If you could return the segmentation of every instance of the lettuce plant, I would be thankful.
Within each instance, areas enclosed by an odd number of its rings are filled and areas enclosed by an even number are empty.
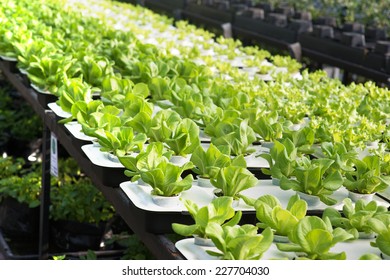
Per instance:
[[[171,136],[172,132],[180,121],[182,119],[179,114],[171,110],[162,110],[158,112],[153,118],[151,124],[148,135],[152,142],[163,142]]]
[[[194,98],[191,98],[182,100],[176,102],[176,105],[172,107],[172,111],[173,110],[179,113],[183,117],[191,119],[196,122],[198,126],[202,125],[201,119],[202,115],[205,110],[205,106],[211,105],[209,100],[208,99],[205,103],[202,101],[194,100]],[[208,100],[208,104],[207,103]]]
[[[148,170],[144,169],[141,169],[140,176],[143,181],[148,184],[152,187],[152,195],[164,196],[168,197],[175,196],[186,190],[190,189],[192,187],[193,179],[192,173],[188,175],[183,178],[181,178],[182,173],[186,170],[192,169],[194,165],[190,162],[185,163],[183,166],[178,166],[165,160],[158,163],[154,168]]]
[[[139,61],[133,64],[129,72],[130,79],[136,83],[142,82],[148,84],[150,83],[153,78],[166,77],[170,69],[167,63],[158,58],[158,59],[150,57],[143,59],[143,61]],[[153,98],[153,93],[152,96]]]
[[[95,112],[101,112],[101,111],[106,109],[106,107],[102,101],[100,100],[93,100],[89,102],[83,101],[85,100],[81,100],[76,102],[72,105],[71,110],[72,115],[76,117],[77,119],[77,114],[81,116],[80,120],[84,120],[85,119],[91,114]],[[120,110],[116,108],[117,114],[119,114]],[[107,106],[107,108],[112,108],[112,106]]]
[[[384,175],[390,176],[390,153],[385,152],[379,156],[381,156],[381,169]]]
[[[329,142],[323,142],[321,145],[321,151],[323,156],[330,159],[335,160],[331,167],[331,169],[335,170],[339,170],[342,174],[353,171],[353,164],[352,160],[356,159],[358,154],[354,149],[347,150],[346,146],[342,143],[338,142],[333,143]]]
[[[221,128],[217,127],[217,133],[216,137],[212,137],[211,141],[214,145],[219,146],[225,146],[229,147],[232,156],[244,155],[244,156],[253,152],[255,150],[248,147],[254,142],[255,142],[256,138],[255,134],[253,130],[248,124],[248,119],[241,121],[239,125],[226,124]],[[225,130],[228,133],[224,133]]]
[[[193,152],[196,147],[200,145],[199,134],[199,128],[194,121],[186,118],[182,119],[179,114],[171,110],[163,110],[158,112],[152,120],[149,131],[149,135],[152,141],[158,141],[166,143],[174,153],[175,155],[179,155],[184,156]]]
[[[326,208],[323,213],[322,217],[328,217],[332,224],[333,228],[339,227],[343,228],[353,234],[356,234],[357,232],[372,233],[372,230],[368,223],[368,220],[379,215],[385,214],[389,214],[386,207],[378,205],[375,201],[366,202],[362,200],[358,200],[353,206],[351,199],[347,198],[343,200],[343,204],[344,202],[342,213],[333,208]],[[356,233],[352,232],[356,229]]]
[[[201,119],[206,107],[208,106],[212,107],[215,106],[212,102],[211,98],[203,95],[200,91],[197,85],[189,85],[185,84],[177,89],[173,88],[172,91],[172,100],[171,100],[174,105],[172,109],[180,114],[181,116],[192,119],[200,125],[202,125]],[[174,81],[178,84],[179,78]]]
[[[208,80],[212,76],[209,68],[202,65],[198,65],[192,61],[187,59],[171,59],[167,62],[172,64],[171,69],[172,76],[178,77],[190,83],[200,84]],[[169,77],[169,72],[168,75]]]
[[[136,132],[148,134],[151,125],[153,112],[153,105],[142,97],[140,94],[139,96],[137,90],[140,84],[136,84],[132,92],[127,93],[123,101],[122,100],[123,111],[121,115],[121,118],[123,125],[129,126],[133,127]]]
[[[87,55],[83,57],[81,63],[80,61],[81,74],[84,81],[89,84],[93,87],[101,88],[102,86],[103,79],[108,76],[113,74],[112,62],[109,61],[106,57],[98,56],[93,56]]]
[[[255,186],[258,182],[258,180],[248,169],[238,166],[231,165],[226,167],[221,168],[215,178],[211,178],[210,181],[216,188],[221,190],[223,196],[229,196],[236,200],[240,198],[240,192]]]
[[[11,21],[4,20],[4,16],[1,21],[0,34],[0,54],[9,58],[16,59],[18,54],[16,47],[15,49],[15,44],[20,43],[26,43],[32,39],[32,33],[27,25],[23,22],[19,20],[19,22],[14,21],[14,19]]]
[[[333,171],[330,173],[327,172],[334,161],[330,159],[322,159],[315,159],[306,163],[306,164],[295,168],[295,179],[282,176],[280,183],[280,187],[285,190],[291,189],[293,190],[311,195],[318,196],[321,201],[328,205],[335,204],[337,201],[329,196],[343,185],[343,178],[340,171]]]
[[[133,117],[122,122],[127,126],[133,127],[136,132],[141,133],[147,134],[149,130],[151,122],[152,117],[151,116],[147,111],[141,111],[138,113]]]
[[[38,86],[41,90],[52,92],[50,93],[56,94],[59,85],[61,85],[62,81],[66,76],[66,72],[72,65],[75,61],[69,56],[64,56],[61,54],[56,53],[45,56],[39,57],[35,55],[32,56],[33,60],[29,65],[28,70],[28,77],[34,85]]]
[[[195,149],[191,155],[191,162],[193,162],[195,166],[193,171],[199,175],[203,178],[215,178],[221,168],[231,165],[238,166],[246,168],[246,162],[243,156],[239,156],[232,159],[229,155],[229,151],[224,151],[224,149],[217,147],[211,143],[208,149],[205,151],[203,147],[199,146]]]
[[[303,258],[319,260],[331,260],[329,259],[343,260],[347,258],[345,252],[337,253],[329,252],[331,248],[339,242],[349,240],[354,238],[353,235],[340,228],[333,229],[331,223],[327,217],[323,219],[316,216],[306,216],[299,221],[298,223],[291,231],[288,235],[289,239],[292,243],[277,243],[277,248],[282,251],[304,253],[304,257]]]
[[[377,237],[375,241],[371,243],[372,246],[377,247],[381,250],[380,251],[388,256],[390,256],[390,215],[386,214],[382,214],[368,220],[368,224],[375,233],[377,233]]]
[[[232,132],[235,126],[239,126],[242,120],[240,112],[236,110],[232,109],[223,110],[221,107],[216,107],[211,109],[206,109],[202,117],[202,121],[204,126],[204,132],[208,135],[212,137],[217,138]]]
[[[101,97],[104,102],[113,105],[113,104],[119,107],[122,103],[122,102],[125,97],[126,93],[131,92],[133,88],[134,84],[130,79],[123,78],[118,75],[109,75],[102,78],[101,89]]]
[[[362,160],[358,159],[353,159],[354,170],[345,173],[344,186],[350,191],[357,193],[366,194],[370,194],[383,191],[390,185],[390,176],[386,176],[382,174],[380,157],[377,155],[370,155],[363,158]]]
[[[312,144],[313,145],[315,141],[315,131],[311,128],[307,126],[304,127],[297,130],[294,130],[286,129],[283,134],[283,139],[290,139],[298,149],[298,152],[308,154],[313,152]]]
[[[72,107],[77,101],[84,101],[88,104],[92,100],[92,96],[91,87],[80,79],[78,78],[73,78],[69,79],[65,79],[64,82],[58,90],[57,95],[59,96],[59,100],[57,101],[59,105],[63,111],[71,113]]]
[[[187,225],[175,223],[172,224],[172,227],[175,233],[184,236],[191,236],[196,235],[202,238],[208,238],[207,233],[206,235],[207,227],[212,223],[216,223],[222,227],[229,226],[233,226],[237,225],[240,220],[242,215],[241,211],[235,212],[232,206],[233,199],[230,197],[220,197],[213,200],[212,202],[205,206],[200,208],[199,206],[190,200],[185,200],[184,204],[193,219],[195,223],[192,225]]]
[[[294,59],[290,58],[292,57],[287,56],[273,55],[275,56],[271,56],[272,63],[276,66],[279,67],[286,67],[289,73],[295,73],[299,71],[299,70],[302,66],[299,62]]]
[[[200,144],[199,133],[199,128],[193,120],[186,118],[180,121],[176,126],[172,132],[169,138],[164,141],[174,153],[176,155],[185,156],[192,153]]]
[[[256,209],[256,216],[260,223],[257,223],[257,226],[264,229],[269,227],[273,230],[275,234],[283,236],[288,236],[289,233],[294,227],[298,222],[306,216],[307,207],[307,203],[303,200],[299,199],[299,195],[295,195],[290,198],[286,209],[283,208],[279,200],[275,196],[269,195],[263,195],[256,200],[254,204],[254,208]]]
[[[290,139],[285,139],[281,141],[275,140],[273,146],[270,150],[270,154],[264,153],[259,156],[266,159],[270,167],[271,168],[262,168],[262,172],[267,175],[269,175],[273,178],[281,179],[283,176],[289,178],[295,175],[295,168],[299,165],[301,161],[307,161],[307,158],[303,156],[298,158],[298,150]]]
[[[11,30],[5,31],[5,29],[6,27],[4,23],[4,29],[2,28],[1,32],[0,49],[0,53],[1,55],[16,59],[17,57],[17,55],[15,49],[13,45],[14,40],[13,36],[13,32]]]
[[[142,133],[135,134],[132,127],[123,126],[121,127],[114,127],[111,131],[102,129],[98,129],[95,131],[95,135],[98,140],[98,142],[101,146],[100,150],[104,152],[109,152],[116,156],[123,156],[130,153],[142,151],[144,145],[147,139],[146,135]]]
[[[20,43],[15,43],[14,46],[18,54],[18,68],[27,70],[31,62],[36,61],[37,57],[33,57],[39,53],[41,57],[43,53],[46,56],[56,52],[55,46],[50,42],[43,39],[38,39]]]
[[[155,169],[160,163],[164,161],[168,162],[171,156],[172,152],[166,150],[161,142],[153,142],[148,145],[145,150],[139,152],[136,156],[132,155],[126,155],[118,157],[119,161],[123,164],[126,169],[125,171],[125,175],[131,178],[132,183],[137,180],[141,177],[141,172]]]
[[[80,121],[85,122],[85,119],[89,117],[90,115],[91,114],[95,112],[100,111],[105,107],[102,101],[100,100],[92,100],[92,101],[88,103],[82,100],[81,100],[74,103],[71,108],[71,113],[73,117],[73,118],[77,118],[79,116]]]
[[[265,229],[261,234],[258,234],[258,228],[253,225],[247,224],[240,226],[227,226],[223,227],[216,223],[210,223],[206,229],[206,233],[212,240],[215,245],[219,250],[219,252],[207,251],[208,254],[218,257],[224,260],[257,260],[261,259],[262,255],[268,250],[272,243],[273,238],[273,234],[270,228]]]
[[[164,100],[169,100],[170,94],[171,89],[170,88],[169,79],[165,77],[154,77],[149,81],[148,85],[150,89],[152,99],[155,101]]]
[[[276,111],[274,111],[267,114],[262,114],[257,117],[251,124],[252,129],[260,136],[263,141],[269,142],[273,142],[276,140],[281,138],[283,133],[283,126]]]
[[[80,100],[72,106],[73,111],[80,109],[77,113],[77,121],[81,124],[83,133],[91,137],[97,138],[95,131],[101,129],[108,131],[112,131],[116,127],[120,127],[122,124],[121,120],[119,116],[120,110],[117,108],[110,105],[106,106],[99,106],[94,109],[97,109],[93,112],[94,106],[100,102],[91,101],[90,103],[86,103],[87,105],[86,111],[81,104],[82,104]],[[76,107],[77,109],[73,109]]]

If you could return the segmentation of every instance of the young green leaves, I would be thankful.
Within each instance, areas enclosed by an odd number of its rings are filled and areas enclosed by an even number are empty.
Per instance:
[[[286,209],[283,209],[281,204],[277,198],[271,195],[265,195],[260,197],[255,201],[254,206],[256,210],[256,217],[261,222],[257,224],[258,227],[264,229],[269,227],[275,231],[274,234],[283,236],[287,236],[296,224],[306,215],[307,207],[307,203],[303,200],[299,199],[299,196],[297,195],[292,196],[289,201]]]
[[[194,220],[195,224],[191,225],[187,225],[175,223],[172,224],[172,227],[175,232],[183,236],[190,236],[197,235],[203,238],[208,238],[206,233],[208,226],[212,223],[216,223],[222,227],[229,226],[233,226],[237,225],[240,220],[242,215],[241,211],[235,212],[232,206],[233,199],[230,197],[220,197],[213,200],[212,202],[205,206],[200,208],[195,203],[190,200],[185,200],[184,203],[185,206]]]
[[[231,165],[220,169],[216,177],[211,179],[211,182],[216,188],[221,190],[223,196],[229,196],[234,198],[232,199],[239,199],[239,195],[241,191],[248,189],[255,186],[258,182],[258,180],[248,169],[241,167]]]
[[[390,215],[386,214],[383,214],[369,220],[368,224],[374,232],[378,234],[377,238],[376,238],[375,242],[371,243],[371,245],[372,245],[379,248],[382,252],[388,256],[390,256]]]
[[[345,229],[349,231],[354,234],[352,230],[356,230],[358,232],[371,233],[372,229],[368,223],[368,220],[379,215],[387,213],[386,207],[378,205],[375,201],[368,202],[368,203],[362,200],[358,200],[354,205],[351,200],[352,199],[347,198],[343,200],[344,205],[342,213],[333,208],[326,208],[323,213],[323,217],[328,217],[334,227],[340,227]]]
[[[329,252],[330,250],[336,243],[352,239],[355,237],[348,233],[343,229],[339,228],[333,229],[331,224],[328,218],[322,219],[315,216],[307,216],[302,219],[299,222],[291,231],[288,236],[291,243],[277,243],[278,250],[290,252],[299,252],[304,253],[304,258],[323,260],[335,259],[340,260],[346,259],[346,255],[345,252],[337,253]]]
[[[353,192],[364,194],[370,194],[382,191],[389,187],[390,183],[390,176],[386,176],[382,174],[380,157],[376,155],[367,156],[361,160],[359,159],[354,159],[353,162],[355,170],[346,172],[345,176],[344,185],[347,189]]]
[[[246,162],[243,156],[239,156],[233,159],[229,156],[230,153],[222,148],[217,147],[211,143],[209,148],[205,151],[203,147],[199,146],[195,149],[191,156],[191,161],[195,164],[194,172],[198,174],[204,178],[215,178],[221,168],[231,165],[239,166],[246,168]]]
[[[227,226],[223,227],[216,223],[212,223],[207,227],[206,234],[208,235],[219,250],[219,252],[207,251],[208,254],[218,257],[224,260],[257,260],[261,259],[262,255],[268,250],[272,243],[273,238],[273,234],[270,228],[265,229],[261,234],[258,234],[258,227],[248,224],[240,226]]]
[[[193,164],[190,162],[188,162],[182,166],[178,166],[165,160],[158,163],[153,169],[147,170],[142,170],[140,174],[142,180],[153,188],[152,193],[153,195],[164,196],[168,197],[177,195],[186,190],[190,189],[193,182],[193,178],[191,174],[187,175],[183,180],[181,177],[182,173],[186,170],[193,168]]]
[[[282,177],[280,183],[280,187],[285,190],[289,189],[311,195],[318,196],[321,201],[328,205],[335,204],[337,201],[333,198],[329,196],[343,185],[343,178],[340,171],[333,171],[330,173],[326,173],[334,161],[330,159],[322,159],[315,159],[302,166],[295,168],[295,173],[296,179],[289,179],[285,177]]]

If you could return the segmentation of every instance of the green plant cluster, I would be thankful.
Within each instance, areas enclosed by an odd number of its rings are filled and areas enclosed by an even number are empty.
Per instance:
[[[6,144],[14,140],[23,141],[28,142],[41,136],[42,128],[42,123],[40,119],[26,102],[12,92],[10,87],[1,80],[0,91],[0,146],[4,146],[4,150],[6,150]]]
[[[316,147],[309,153],[302,153],[288,137],[281,142],[275,141],[269,153],[259,155],[266,159],[270,167],[269,169],[263,169],[264,173],[270,175],[275,179],[279,179],[281,188],[285,190],[291,189],[298,192],[318,196],[322,202],[328,205],[336,204],[338,201],[330,196],[342,187],[344,187],[351,192],[361,194],[372,194],[385,191],[390,186],[390,179],[385,158],[387,157],[388,152],[377,151],[366,155],[359,153],[354,149],[350,150],[343,144],[338,142],[334,143],[327,142],[323,142],[320,147]]]
[[[333,247],[340,242],[351,241],[358,238],[358,232],[377,233],[376,239],[372,239],[372,245],[379,248],[382,253],[389,254],[389,210],[373,201],[368,203],[360,200],[354,205],[347,198],[342,214],[333,208],[326,208],[322,217],[306,216],[307,206],[305,201],[300,199],[298,195],[292,196],[289,201],[287,207],[283,207],[278,199],[271,195],[264,195],[255,200],[247,199],[248,204],[253,205],[256,210],[256,217],[259,222],[255,225],[240,223],[241,211],[235,211],[231,204],[233,200],[224,196],[214,200],[206,206],[200,207],[188,199],[184,203],[195,223],[190,225],[174,223],[171,228],[178,234],[184,236],[197,236],[207,239],[211,239],[217,250],[206,250],[210,255],[220,259],[249,260],[260,259],[269,248],[272,242],[275,242],[278,249],[283,252],[294,252],[297,259],[329,260],[343,260],[347,258],[347,252],[334,252]],[[369,255],[363,254],[360,259],[379,259],[377,255]],[[280,242],[274,239],[275,235],[289,238],[287,242]],[[260,235],[258,229],[262,230]]]
[[[89,223],[97,223],[110,220],[113,216],[114,210],[112,206],[103,195],[92,183],[90,179],[82,174],[77,164],[72,158],[69,158],[59,163],[59,169],[60,177],[57,179],[53,178],[53,180],[50,195],[51,202],[50,207],[50,218],[53,220],[68,220]]]
[[[154,194],[172,196],[192,187],[192,175],[181,178],[183,171],[193,169],[211,176],[212,184],[223,191],[224,195],[249,200],[239,193],[256,185],[258,181],[241,160],[254,151],[253,143],[273,144],[268,157],[264,155],[270,166],[270,174],[280,177],[282,188],[315,194],[328,204],[334,203],[330,195],[348,180],[348,185],[362,185],[361,181],[387,183],[389,174],[389,143],[390,95],[388,89],[379,87],[373,83],[343,85],[340,81],[329,79],[323,71],[310,73],[306,70],[299,73],[301,66],[297,61],[287,57],[274,56],[255,47],[244,47],[240,41],[214,36],[185,22],[177,22],[174,28],[171,20],[144,9],[113,2],[36,0],[7,0],[0,3],[0,36],[4,36],[0,46],[0,54],[17,59],[19,68],[26,70],[30,79],[35,85],[56,95],[61,109],[72,114],[64,121],[78,120],[85,134],[97,138],[102,151],[113,153],[127,169],[125,173],[135,180],[141,178],[152,186]],[[260,217],[266,212],[276,216],[268,220],[279,224],[278,217],[286,217],[296,221],[287,235],[293,244],[278,246],[281,250],[303,252],[306,258],[314,259],[345,258],[343,253],[330,253],[330,249],[338,242],[351,239],[353,235],[340,228],[333,229],[329,218],[303,217],[304,203],[293,201],[285,210],[271,198],[268,207],[262,209],[259,205]],[[272,243],[273,231],[267,226],[260,235],[257,226],[230,224],[224,227],[218,219],[206,227],[205,231],[220,251],[212,254],[225,259],[259,259]],[[71,216],[75,219],[93,220],[107,216],[107,211],[101,212],[104,203],[85,194],[82,200],[99,207],[99,214],[81,210],[73,191],[83,191],[88,184],[85,178],[69,176],[53,190],[53,200],[62,202],[62,211],[53,209],[53,213]],[[210,138],[215,148],[201,153],[199,137],[201,131]],[[173,154],[190,157],[199,162],[196,166],[191,162],[178,166],[170,162]],[[385,232],[386,221],[376,222],[376,231]],[[192,211],[194,217],[205,211],[215,211],[207,207]],[[271,81],[264,81],[262,77],[265,64]],[[356,156],[363,151],[371,154],[358,161]],[[255,75],[239,69],[255,67]],[[375,153],[368,149],[376,144],[380,147]],[[92,94],[100,94],[100,100],[93,100]],[[80,183],[81,187],[75,188],[71,183]],[[76,213],[69,214],[70,209],[77,209]],[[265,224],[267,220],[263,218],[259,225]]]
[[[294,79],[284,71],[276,71],[274,75],[275,82],[266,83],[255,76],[250,79],[246,73],[233,66],[238,61],[245,64],[249,60],[259,68],[266,59],[275,68],[292,67],[296,62],[286,57],[272,56],[252,47],[243,47],[239,41],[217,37],[217,42],[210,41],[210,34],[198,31],[191,39],[198,44],[200,55],[195,63],[190,54],[195,47],[175,45],[165,36],[150,38],[142,27],[147,25],[144,21],[138,26],[130,21],[126,27],[130,32],[101,27],[103,21],[107,27],[120,24],[100,12],[96,12],[101,22],[91,19],[80,22],[78,15],[69,19],[65,14],[59,21],[52,16],[43,17],[28,28],[29,38],[16,36],[9,44],[13,46],[34,43],[29,37],[47,41],[53,48],[38,48],[30,63],[53,52],[64,61],[59,63],[54,85],[59,90],[53,91],[59,98],[59,103],[64,110],[72,113],[72,117],[76,118],[79,111],[71,107],[80,101],[90,103],[92,92],[100,92],[104,104],[114,105],[122,109],[127,108],[126,103],[135,99],[134,95],[140,95],[161,106],[163,100],[169,101],[163,105],[177,111],[183,117],[189,117],[207,132],[223,130],[224,135],[214,135],[214,140],[219,146],[231,143],[231,153],[235,155],[248,152],[247,145],[254,141],[253,131],[258,132],[260,138],[266,141],[278,139],[283,134],[288,135],[288,122],[303,124],[306,116],[314,143],[326,141],[341,142],[350,147],[362,147],[368,142],[385,140],[389,137],[384,133],[389,112],[387,90],[379,88],[373,83],[345,86],[335,80],[327,79],[322,72],[311,73],[303,72],[302,79]],[[135,126],[138,132],[147,134],[151,121],[150,107],[138,99],[139,103],[114,126]],[[38,19],[33,6],[22,9],[26,18],[8,18],[4,11],[5,26],[22,22],[28,25],[30,19]],[[158,30],[169,29],[168,21],[148,12],[128,9],[127,17],[132,18],[138,13],[146,13],[155,19],[154,28]],[[111,71],[95,70],[101,74],[91,75],[100,82],[92,81],[82,67],[83,63],[97,64],[95,68],[111,65]],[[188,31],[194,28],[183,22],[178,22],[175,35],[183,42]],[[220,125],[214,120],[229,121],[224,112],[229,112],[230,117],[235,116],[234,126]],[[72,8],[64,5],[76,15],[89,8],[82,5]],[[14,48],[15,56],[23,57],[25,49]],[[286,121],[285,125],[281,126],[275,123],[275,116]],[[80,122],[96,124],[99,120],[87,120],[80,117]],[[122,5],[101,4],[116,10],[120,9]],[[117,141],[107,141],[109,146],[116,150]],[[75,30],[67,30],[69,25],[60,23],[71,21]],[[109,130],[104,129],[103,137],[112,138]],[[80,52],[96,59],[82,59]],[[287,73],[297,73],[299,66],[294,69],[287,69]],[[158,48],[153,44],[164,44],[164,48]],[[45,24],[54,25],[52,29],[45,28]],[[53,5],[59,11],[64,8]],[[249,59],[242,59],[246,54]],[[95,125],[94,129],[101,128]]]
[[[10,197],[16,199],[20,203],[26,203],[30,208],[34,208],[40,205],[40,201],[39,197],[41,189],[41,179],[40,174],[41,170],[39,165],[35,164],[31,166],[26,165],[25,161],[21,158],[4,157],[6,158],[0,158],[0,167],[1,172],[0,179],[0,202],[5,198]]]
[[[73,159],[68,159],[59,161],[60,172],[61,176],[58,179],[53,177],[51,181],[51,193],[50,218],[54,220],[70,220],[89,223],[98,223],[101,221],[108,221],[113,215],[114,211],[111,205],[96,187],[94,187],[90,179],[85,177],[81,174],[77,164]],[[31,209],[40,205],[41,182],[41,165],[37,163],[29,165],[21,158],[5,157],[7,158],[0,158],[1,175],[0,176],[0,201],[7,197],[15,198],[18,202],[28,204]]]

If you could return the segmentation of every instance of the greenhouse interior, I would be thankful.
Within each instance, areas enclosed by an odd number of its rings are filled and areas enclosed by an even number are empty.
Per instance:
[[[0,9],[0,259],[9,260],[357,260],[388,260],[390,255],[390,1],[346,0],[125,0],[1,0]]]

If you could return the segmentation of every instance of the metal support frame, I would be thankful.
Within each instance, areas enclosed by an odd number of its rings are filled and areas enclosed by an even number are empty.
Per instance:
[[[40,259],[47,259],[49,250],[49,214],[50,200],[51,178],[50,169],[51,165],[50,158],[51,137],[51,133],[48,127],[44,124],[43,132],[42,155],[42,173],[41,184],[42,188],[40,200],[41,203],[40,206],[39,245],[39,250],[38,254]]]
[[[221,35],[227,38],[233,38],[232,25],[230,22],[222,21],[217,20],[206,17],[199,14],[195,14],[185,9],[181,11],[181,17],[186,20],[197,25],[202,24],[204,24],[206,29],[217,32],[217,35]]]
[[[348,77],[348,73],[353,73],[365,77],[374,81],[378,83],[382,83],[388,87],[390,86],[390,74],[367,68],[365,66],[354,63],[335,57],[313,50],[308,48],[302,47],[302,56],[312,59],[317,62],[334,66],[344,70],[344,75]],[[350,80],[344,80],[344,82],[348,82]]]

